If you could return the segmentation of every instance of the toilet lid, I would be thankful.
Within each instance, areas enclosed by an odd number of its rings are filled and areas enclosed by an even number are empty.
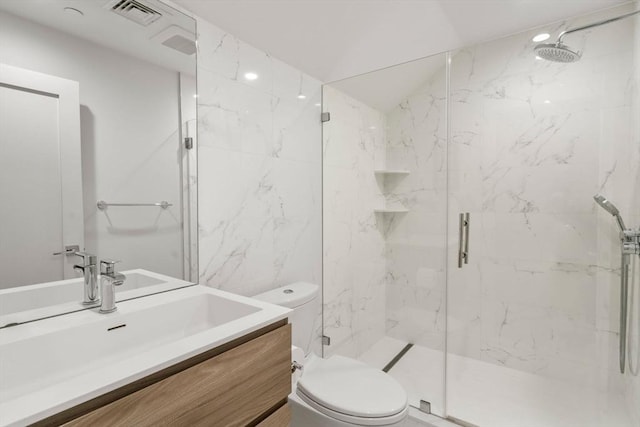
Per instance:
[[[319,405],[339,413],[357,417],[370,418],[389,417],[405,411],[407,407],[407,395],[403,388],[388,374],[356,360],[340,356],[333,356],[328,359],[314,357],[307,361],[302,375],[297,384],[298,390]]]

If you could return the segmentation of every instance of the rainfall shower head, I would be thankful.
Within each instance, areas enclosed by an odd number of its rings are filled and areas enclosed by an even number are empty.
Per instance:
[[[581,53],[572,50],[566,45],[560,42],[549,44],[540,44],[535,46],[534,50],[537,56],[543,59],[555,62],[569,63],[578,61],[581,57]]]
[[[618,224],[622,232],[627,228],[626,227],[619,213],[619,210],[609,201],[603,196],[599,194],[594,196],[594,200],[604,209],[609,213],[615,217]]]
[[[622,15],[601,21],[575,28],[563,31],[558,37],[556,43],[544,44],[540,44],[535,46],[534,50],[537,56],[543,59],[556,62],[567,63],[575,62],[580,59],[582,54],[579,52],[571,50],[567,45],[563,44],[562,39],[566,35],[617,21],[640,13],[640,9],[632,12]]]

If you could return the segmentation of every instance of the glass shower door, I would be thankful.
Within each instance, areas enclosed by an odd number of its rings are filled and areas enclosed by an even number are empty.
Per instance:
[[[450,92],[448,271],[446,402],[448,415],[475,425],[496,427],[635,426],[640,402],[637,377],[619,372],[618,361],[620,279],[619,238],[614,219],[594,203],[593,196],[601,192],[637,223],[640,155],[638,147],[638,60],[633,41],[638,39],[638,19],[625,20],[578,35],[570,41],[584,52],[580,61],[568,65],[536,59],[531,38],[542,31],[557,35],[558,30],[628,12],[628,5],[569,22],[452,52]],[[468,230],[468,258],[458,265],[459,250],[464,250]],[[459,213],[468,214],[468,227],[458,221]]]
[[[406,389],[411,405],[444,416],[444,369],[446,314],[446,131],[446,54],[441,54],[325,85],[323,89],[323,111],[331,115],[323,124],[323,334],[331,340],[323,348],[324,357],[339,355],[354,358],[386,371]]]

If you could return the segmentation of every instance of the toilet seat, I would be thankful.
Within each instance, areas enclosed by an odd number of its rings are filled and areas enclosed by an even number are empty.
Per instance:
[[[326,415],[339,420],[359,425],[379,425],[390,424],[402,420],[408,411],[407,396],[403,388],[389,375],[364,363],[348,358],[340,356],[334,356],[328,359],[323,359],[311,355],[305,364],[303,373],[297,384],[297,394],[303,401],[316,410]]]

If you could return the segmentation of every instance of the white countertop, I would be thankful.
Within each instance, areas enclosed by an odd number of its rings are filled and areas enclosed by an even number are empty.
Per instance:
[[[110,314],[99,314],[96,309],[77,312],[8,328],[0,329],[0,351],[16,348],[15,343],[25,346],[26,340],[40,338],[80,326],[85,330],[95,327],[101,330],[110,322],[117,324],[120,319],[147,309],[162,310],[164,305],[208,294],[255,307],[256,311],[232,321],[162,344],[150,346],[118,360],[112,360],[103,366],[93,367],[87,372],[57,379],[38,388],[38,378],[30,379],[33,390],[26,393],[16,393],[14,389],[6,393],[7,399],[0,402],[0,426],[18,426],[32,423],[50,416],[111,391],[201,353],[214,348],[287,317],[291,310],[285,308],[199,285],[118,303],[118,312]],[[64,346],[58,349],[34,348],[37,358],[57,357],[49,355],[76,348],[82,351],[83,342],[73,342],[67,345],[58,342],[52,346]],[[20,355],[10,355],[0,361],[0,370],[11,370],[18,366],[28,371],[29,366],[20,366]],[[82,336],[78,336],[78,341],[82,341]]]

